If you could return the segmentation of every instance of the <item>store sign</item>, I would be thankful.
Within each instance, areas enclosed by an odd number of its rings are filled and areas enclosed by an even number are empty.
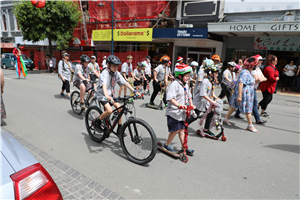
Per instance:
[[[209,23],[208,26],[209,32],[259,32],[299,32],[300,30],[300,22],[294,21],[296,22],[288,22],[280,21],[282,22],[277,22],[247,23]]]
[[[255,37],[254,42],[254,49],[267,50],[274,50],[293,51],[300,51],[300,41],[298,37],[293,37],[295,38],[289,37]]]
[[[1,48],[13,48],[13,43],[1,43]]]
[[[153,29],[151,28],[142,28],[138,29],[114,29],[113,33],[114,39],[114,41],[152,41]],[[111,30],[93,30],[92,33],[92,40],[95,41],[111,41]]]
[[[181,29],[153,29],[153,38],[189,38],[200,39],[207,38],[207,28],[189,28],[185,29],[179,28]]]

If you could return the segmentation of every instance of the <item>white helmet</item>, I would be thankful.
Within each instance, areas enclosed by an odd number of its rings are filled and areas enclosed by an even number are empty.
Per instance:
[[[198,66],[198,62],[194,61],[192,61],[191,64],[191,66]]]
[[[228,62],[228,66],[229,65],[233,67],[237,66],[236,65],[236,63],[234,62]]]

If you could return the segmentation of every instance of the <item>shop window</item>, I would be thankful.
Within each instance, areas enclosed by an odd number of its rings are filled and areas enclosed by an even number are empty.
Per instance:
[[[238,59],[242,59],[243,61],[247,58],[258,54],[265,58],[266,54],[266,51],[264,50],[241,49],[227,49],[226,61],[236,61],[236,63]]]
[[[5,14],[2,14],[2,18],[4,27],[3,26],[5,32],[6,31],[7,31],[6,16]]]

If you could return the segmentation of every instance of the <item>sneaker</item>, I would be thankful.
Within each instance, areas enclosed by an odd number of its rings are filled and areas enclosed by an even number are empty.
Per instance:
[[[152,102],[149,102],[149,105],[156,105]]]
[[[70,100],[70,96],[69,95],[68,100]]]
[[[266,112],[262,113],[261,112],[261,116],[270,118],[271,116]]]
[[[120,131],[122,126],[118,126],[117,131],[117,135],[120,136]],[[125,133],[124,132],[123,137],[126,137],[128,135]]]
[[[104,126],[102,120],[101,121],[98,117],[97,119],[95,119],[93,123],[94,123],[95,130],[101,133],[102,131],[103,133],[103,128]]]
[[[174,154],[175,152],[176,154],[176,150],[174,149],[173,148],[171,145],[168,145],[164,144],[163,148],[169,152]]]
[[[80,105],[81,109],[85,109],[86,107],[84,103],[80,103]]]
[[[191,149],[187,149],[186,152],[187,155],[192,156],[194,156],[192,155],[196,152],[195,151]]]
[[[203,132],[211,136],[212,137],[216,136],[209,130]]]
[[[260,120],[255,122],[257,123],[255,124],[263,124],[267,122],[266,120]]]
[[[62,97],[65,97],[64,93],[60,93],[61,98]]]

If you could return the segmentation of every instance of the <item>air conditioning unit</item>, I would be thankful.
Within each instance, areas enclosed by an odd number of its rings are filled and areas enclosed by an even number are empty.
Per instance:
[[[181,24],[180,23],[179,28],[193,28],[193,24]]]

